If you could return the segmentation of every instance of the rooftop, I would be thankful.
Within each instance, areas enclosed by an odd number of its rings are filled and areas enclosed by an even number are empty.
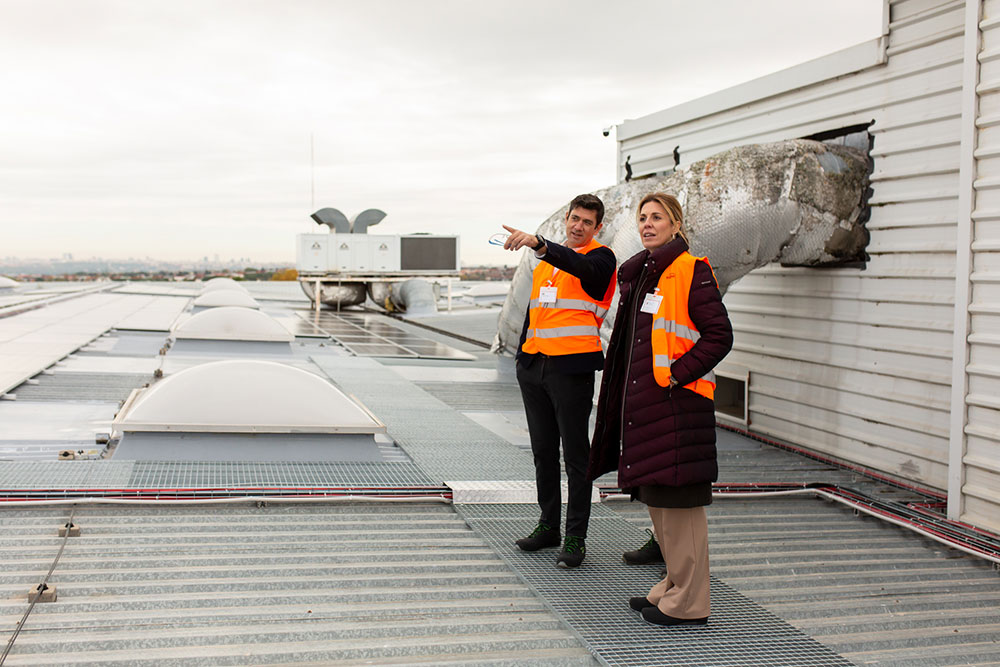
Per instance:
[[[257,664],[261,663],[735,665],[939,665],[1000,663],[1000,577],[993,564],[873,516],[885,508],[913,513],[913,525],[934,509],[937,496],[720,429],[720,485],[709,514],[713,615],[707,627],[665,629],[643,624],[625,603],[655,582],[658,566],[624,566],[620,553],[646,541],[645,507],[616,496],[612,476],[598,481],[602,499],[593,509],[586,563],[576,571],[557,569],[551,553],[523,554],[511,544],[537,521],[526,427],[511,361],[488,353],[499,309],[471,307],[413,321],[360,310],[315,313],[292,286],[245,284],[262,312],[295,336],[279,354],[267,343],[226,339],[186,348],[168,342],[172,326],[188,317],[199,286],[106,284],[77,291],[72,286],[3,295],[0,316],[0,391],[12,400],[0,401],[0,619],[9,630],[5,664]],[[221,433],[238,452],[250,442],[275,458],[197,460],[116,457],[115,413],[144,386],[165,387],[191,369],[219,363],[284,364],[351,398],[385,427],[361,459],[336,441],[337,433],[162,432],[152,449],[212,448]],[[325,454],[307,461],[285,457],[290,440],[303,436]],[[29,602],[29,590],[44,581],[56,600]],[[225,393],[196,399],[230,408]]]

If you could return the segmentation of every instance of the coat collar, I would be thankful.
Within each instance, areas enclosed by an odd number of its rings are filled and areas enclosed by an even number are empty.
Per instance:
[[[648,265],[647,274],[656,278],[684,252],[688,250],[688,244],[679,236],[666,244],[651,251],[644,249],[632,257],[621,265],[619,275],[619,282],[631,283],[636,280],[641,273],[643,268]]]

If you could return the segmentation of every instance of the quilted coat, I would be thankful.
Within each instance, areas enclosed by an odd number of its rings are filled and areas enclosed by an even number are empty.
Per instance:
[[[605,362],[587,477],[593,479],[618,468],[618,485],[623,489],[652,485],[676,487],[716,481],[718,474],[716,447],[714,401],[682,387],[712,370],[730,351],[733,341],[732,328],[712,271],[706,262],[697,262],[689,296],[688,313],[701,335],[694,347],[672,363],[671,372],[679,385],[668,389],[658,385],[653,377],[651,334],[653,314],[640,312],[644,296],[653,291],[663,273],[677,257],[688,250],[687,243],[680,237],[653,251],[644,250],[622,264],[618,277],[620,300]]]

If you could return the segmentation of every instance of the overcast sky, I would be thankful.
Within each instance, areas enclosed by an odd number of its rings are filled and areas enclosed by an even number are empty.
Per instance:
[[[460,233],[465,264],[513,264],[517,257],[486,243],[503,222],[531,230],[576,194],[612,185],[615,178],[615,137],[602,137],[602,127],[651,113],[873,38],[881,28],[882,0],[643,0],[595,1],[289,0],[0,0],[0,224],[0,257],[146,257],[175,260],[211,257],[293,262],[296,233],[321,231],[307,216],[319,207],[335,206],[351,217],[365,208],[380,207],[389,215],[372,233]]]

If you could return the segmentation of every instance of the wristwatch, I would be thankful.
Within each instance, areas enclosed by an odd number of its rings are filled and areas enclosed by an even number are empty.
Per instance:
[[[540,242],[531,249],[536,252],[542,249],[546,245],[546,241],[541,236],[536,234],[536,237]]]

